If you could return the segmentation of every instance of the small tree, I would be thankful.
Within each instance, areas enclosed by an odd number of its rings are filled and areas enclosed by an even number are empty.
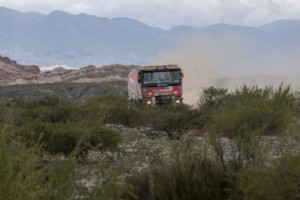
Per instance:
[[[153,128],[157,130],[166,132],[170,139],[180,139],[180,138],[184,133],[185,132],[192,128],[193,128],[193,121],[195,118],[195,113],[189,106],[185,105],[180,105],[176,106],[167,106],[155,108],[151,108],[144,111],[144,118],[145,122]]]

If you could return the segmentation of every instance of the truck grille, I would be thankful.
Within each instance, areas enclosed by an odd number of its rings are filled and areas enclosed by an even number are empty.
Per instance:
[[[170,104],[174,101],[171,100],[173,100],[172,96],[159,96],[155,97],[155,100],[156,104],[161,104],[159,105],[164,104]]]

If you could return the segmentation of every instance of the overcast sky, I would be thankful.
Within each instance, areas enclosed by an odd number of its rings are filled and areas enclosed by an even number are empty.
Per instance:
[[[102,17],[107,17],[111,18],[120,16],[133,18],[141,21],[149,25],[157,27],[168,28],[177,25],[190,25],[199,27],[217,23],[225,23],[255,26],[280,19],[300,19],[300,0],[0,0],[0,6],[6,7],[26,12],[34,11],[46,14],[54,10],[61,10],[76,14],[81,13],[85,13]]]

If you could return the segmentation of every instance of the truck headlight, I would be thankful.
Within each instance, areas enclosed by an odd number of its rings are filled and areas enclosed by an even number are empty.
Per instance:
[[[180,103],[180,100],[176,100],[176,103]]]
[[[149,101],[148,99],[147,104],[150,105],[151,103],[150,99]]]

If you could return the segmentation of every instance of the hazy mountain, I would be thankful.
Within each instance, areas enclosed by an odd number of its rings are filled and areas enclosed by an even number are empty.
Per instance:
[[[188,26],[177,26],[167,30],[148,26],[136,20],[122,17],[111,19],[82,14],[75,15],[60,11],[54,11],[47,15],[36,13],[23,13],[6,8],[0,7],[0,55],[8,56],[23,64],[37,64],[41,66],[47,66],[57,64],[65,64],[76,67],[83,66],[90,64],[100,65],[116,63],[129,64],[146,64],[157,63],[165,53],[170,53],[172,59],[172,53],[180,51],[189,55],[190,63],[194,63],[201,68],[203,63],[198,60],[206,60],[205,65],[215,68],[218,76],[224,76],[267,74],[271,72],[275,74],[294,73],[299,62],[298,55],[300,48],[300,21],[282,20],[258,27],[235,26],[226,24],[219,24],[200,28]],[[174,54],[174,63],[179,62],[180,58]]]
[[[22,13],[1,7],[0,12],[0,41],[1,45],[0,54],[12,57],[24,63],[34,63],[43,65],[60,63],[78,66],[84,65],[90,63],[102,64],[111,63],[141,63],[147,61],[159,51],[163,49],[166,41],[156,35],[156,32],[163,32],[162,30],[151,28],[136,21],[124,18],[110,19],[91,16],[83,14],[78,15],[74,15],[59,11],[54,11],[47,15],[42,15],[34,13]]]
[[[278,42],[281,45],[282,49],[296,57],[299,57],[300,45],[300,20],[281,20],[261,26],[260,29],[266,31],[272,35],[276,35],[279,37]]]
[[[288,35],[294,37],[296,36],[299,37],[300,29],[300,20],[279,20],[268,24],[266,24],[260,27],[259,28],[263,30],[279,34],[284,35]]]

